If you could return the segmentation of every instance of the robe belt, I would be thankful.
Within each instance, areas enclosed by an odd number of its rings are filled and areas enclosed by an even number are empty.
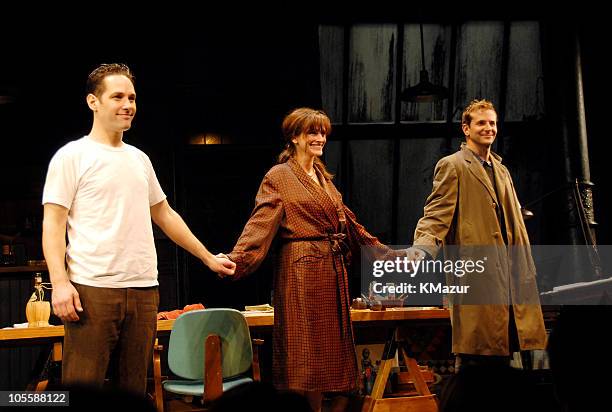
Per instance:
[[[309,237],[295,238],[283,238],[282,241],[287,243],[292,242],[296,242],[329,241],[331,245],[331,249],[334,254],[341,254],[347,256],[350,252],[350,248],[346,242],[347,236],[345,233],[329,233],[326,235]]]

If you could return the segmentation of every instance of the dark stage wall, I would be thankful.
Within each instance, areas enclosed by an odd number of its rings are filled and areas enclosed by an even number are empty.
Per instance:
[[[0,105],[0,234],[13,235],[21,231],[30,258],[42,258],[39,242],[42,218],[41,194],[48,162],[58,147],[89,132],[91,116],[83,98],[86,75],[99,63],[120,61],[129,64],[136,74],[138,111],[133,128],[124,138],[149,154],[171,205],[179,211],[195,233],[213,252],[230,251],[248,217],[259,182],[281,148],[280,120],[291,108],[304,105],[322,107],[318,23],[347,25],[345,18],[318,19],[306,22],[218,22],[197,27],[168,30],[161,26],[134,31],[130,36],[107,36],[76,30],[71,34],[48,27],[35,32],[39,35],[19,38],[19,31],[13,31],[15,41],[3,43],[0,68],[0,91],[15,95],[14,103]],[[555,34],[578,27],[581,39],[587,124],[598,239],[601,244],[612,244],[612,222],[608,212],[612,206],[612,183],[607,169],[610,144],[607,134],[607,108],[601,101],[608,91],[602,46],[607,40],[600,29],[583,22],[555,22],[553,35],[543,47],[545,75],[553,79],[564,63],[549,51],[565,49],[564,43],[554,45]],[[217,279],[214,274],[173,245],[159,230],[155,230],[160,276],[161,310],[171,310],[189,303],[233,307],[270,302],[271,270],[268,261],[251,277],[238,283]],[[388,243],[408,229],[388,229],[387,210],[376,210],[376,202],[365,202],[372,194],[385,196],[390,193],[376,186],[358,170],[349,176],[349,163],[338,161],[341,139],[350,140],[350,148],[374,147],[371,158],[365,158],[365,165],[380,165],[383,174],[393,146],[385,147],[338,131],[331,139],[328,152],[339,175],[337,182],[350,207],[355,206],[363,224]],[[560,142],[553,126],[545,124],[543,133],[539,128],[527,139],[513,145],[506,130],[499,137],[507,141],[508,160],[521,168],[511,169],[515,178],[528,183],[535,172],[552,186],[563,176]],[[27,276],[0,276],[0,327],[25,321],[25,307],[32,280]],[[0,389],[20,389],[27,380],[26,371],[32,362],[31,350],[0,350]],[[399,199],[407,199],[401,206],[416,217],[431,186],[431,170],[443,151],[427,150],[419,161],[430,166],[418,178],[418,200],[398,192]],[[550,220],[528,228],[538,238],[551,239],[559,225]],[[226,145],[196,146],[188,144],[189,139],[209,133],[231,143]],[[554,215],[557,205],[548,203],[541,216]],[[572,89],[559,80],[551,83],[551,87]],[[527,187],[516,187],[520,193],[536,197]],[[33,223],[32,232],[24,233],[26,219]],[[554,102],[544,97],[547,107],[554,107]],[[404,224],[414,227],[415,219]],[[395,22],[397,15],[385,20]],[[4,369],[10,357],[11,367]],[[449,135],[459,136],[459,129]]]

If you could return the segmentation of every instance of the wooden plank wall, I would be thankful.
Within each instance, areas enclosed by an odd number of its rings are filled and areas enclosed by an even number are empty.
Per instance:
[[[542,57],[540,39],[540,24],[536,21],[472,21],[463,23],[423,25],[425,65],[431,82],[448,87],[452,92],[452,119],[448,119],[448,99],[438,102],[417,104],[397,101],[395,82],[398,24],[382,24],[322,25],[319,30],[322,102],[335,124],[342,125],[344,110],[348,114],[341,138],[331,135],[326,150],[325,161],[337,175],[336,180],[345,196],[345,200],[368,230],[387,242],[394,240],[392,222],[397,221],[397,244],[411,243],[415,226],[431,188],[433,169],[438,159],[458,148],[462,140],[459,123],[463,107],[474,98],[487,98],[504,110],[505,122],[512,122],[527,133],[511,133],[500,126],[498,142],[513,177],[522,203],[537,198],[544,190],[544,171],[549,165],[546,159],[534,159],[534,153],[544,152],[547,142],[541,135],[541,125],[529,129],[526,122],[542,120],[544,116]],[[420,80],[421,60],[419,24],[403,24],[401,89],[415,85]],[[393,175],[399,174],[397,204],[392,205]],[[371,135],[364,135],[359,127],[366,124],[381,125],[367,130]],[[506,38],[507,74],[503,76],[504,44]],[[450,135],[435,125],[449,122]],[[343,51],[348,48],[348,70],[343,65]],[[348,97],[347,107],[342,107],[342,94],[345,89]],[[400,119],[395,119],[396,104],[400,104]],[[450,61],[453,46],[455,50],[455,62]],[[531,230],[537,236],[540,222]],[[392,216],[393,205],[397,211],[397,216]],[[344,85],[343,73],[349,74]],[[504,105],[498,100],[505,94]],[[455,72],[450,76],[451,66]]]
[[[348,87],[349,105],[347,109],[349,113],[349,122],[354,123],[385,122],[393,122],[395,97],[394,88],[395,81],[394,70],[395,66],[397,30],[395,25],[386,24],[378,25],[356,25],[351,28],[349,41],[350,55]]]

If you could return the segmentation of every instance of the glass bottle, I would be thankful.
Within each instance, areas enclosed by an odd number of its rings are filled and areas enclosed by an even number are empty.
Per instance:
[[[0,258],[0,266],[15,266],[16,262],[14,251],[12,246],[9,242],[8,244],[3,244],[2,247],[2,254]]]
[[[44,300],[44,291],[45,287],[42,281],[42,273],[36,272],[34,276],[34,292],[31,296],[26,306],[26,317],[28,321],[28,327],[44,327],[49,326],[49,320],[51,311],[50,302]]]
[[[7,266],[15,266],[16,264],[16,257],[14,251],[13,245],[11,244],[9,244],[8,258],[8,262]]]

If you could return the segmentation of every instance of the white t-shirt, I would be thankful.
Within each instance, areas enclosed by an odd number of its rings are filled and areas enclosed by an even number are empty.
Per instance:
[[[68,237],[67,256],[68,274],[72,282],[91,286],[115,288],[157,286],[157,258],[154,244],[150,208],[166,198],[160,186],[149,158],[146,154],[133,146],[123,143],[121,147],[113,147],[96,142],[86,136],[61,147],[50,161],[43,193],[43,204],[52,203],[68,208]]]

